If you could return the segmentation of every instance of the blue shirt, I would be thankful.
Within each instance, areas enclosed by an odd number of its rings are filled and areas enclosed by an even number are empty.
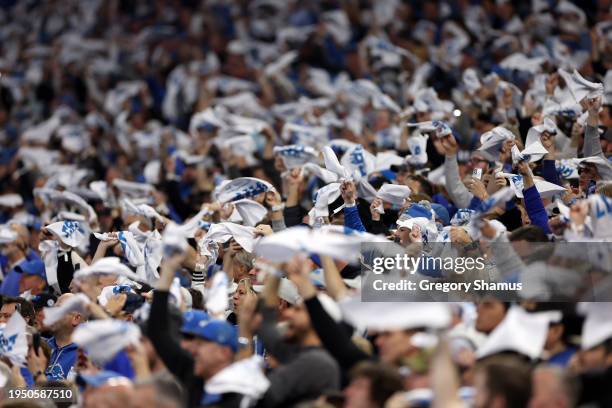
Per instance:
[[[127,353],[124,351],[120,351],[115,357],[104,366],[104,370],[113,371],[122,375],[130,379],[135,379],[135,374]]]
[[[55,338],[51,337],[47,342],[52,350],[52,353],[45,373],[48,380],[65,380],[73,366],[75,365],[77,358],[77,344],[71,343],[63,347],[59,347],[56,342]]]
[[[573,347],[568,347],[563,351],[551,356],[547,362],[550,364],[565,367],[569,364],[569,362],[572,357],[577,351],[577,349]]]
[[[31,373],[30,372],[27,367],[21,367],[20,370],[21,374],[24,379],[26,383],[27,388],[33,388],[34,384],[34,380]]]

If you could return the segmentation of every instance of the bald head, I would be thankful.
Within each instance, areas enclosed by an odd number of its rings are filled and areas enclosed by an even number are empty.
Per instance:
[[[534,371],[532,377],[532,396],[529,404],[529,408],[568,408],[574,406],[577,393],[577,384],[575,379],[571,378],[563,368],[551,365],[540,365]]]
[[[131,406],[131,395],[135,392],[132,384],[122,384],[120,385],[104,385],[100,387],[88,389],[84,395],[84,402],[83,407],[127,407]]]
[[[75,296],[74,294],[70,293],[67,293],[63,294],[57,299],[56,306],[60,306],[66,302],[69,299]]]

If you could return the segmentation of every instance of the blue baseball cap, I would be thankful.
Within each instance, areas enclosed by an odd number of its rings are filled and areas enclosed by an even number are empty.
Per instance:
[[[422,217],[429,219],[432,219],[432,215],[431,211],[427,208],[419,204],[412,204],[408,209],[404,211],[404,214],[411,218],[415,218]]]
[[[104,370],[93,374],[86,374],[82,373],[78,375],[77,380],[77,384],[84,386],[89,386],[95,388],[97,388],[107,384],[110,385],[119,385],[128,384],[132,382],[126,377],[118,373],[113,371]]]
[[[182,333],[201,338],[231,348],[235,353],[238,349],[238,337],[236,328],[229,323],[223,320],[211,320],[206,312],[198,310],[192,310],[184,313],[183,318],[183,325],[181,329]]]
[[[446,226],[450,224],[450,218],[448,210],[442,205],[436,203],[432,203],[431,206],[436,215],[436,218],[440,220],[444,226]]]
[[[238,348],[238,335],[237,328],[224,320],[211,320],[204,327],[201,333],[200,337],[209,341],[214,342],[220,345],[228,347],[234,352],[237,352]]]
[[[193,309],[183,313],[182,320],[181,333],[199,336],[198,334],[207,323],[210,319],[209,315],[205,311]]]
[[[15,267],[15,270],[22,273],[26,275],[34,275],[38,276],[46,281],[46,276],[44,263],[39,260],[33,260],[31,261],[22,262],[22,263]]]

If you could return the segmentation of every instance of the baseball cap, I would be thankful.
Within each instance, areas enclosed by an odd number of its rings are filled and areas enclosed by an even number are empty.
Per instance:
[[[408,209],[404,211],[404,215],[408,216],[410,218],[418,218],[420,217],[428,219],[432,219],[432,211],[422,205],[418,204],[412,204]]]
[[[432,203],[431,206],[436,215],[436,219],[437,218],[441,221],[444,226],[446,226],[450,224],[450,217],[448,211],[445,207],[440,204],[434,203]]]
[[[46,281],[46,276],[44,263],[39,260],[33,260],[31,261],[27,261],[22,263],[15,267],[15,270],[22,273],[26,275],[34,275],[38,276]]]
[[[195,310],[190,310],[183,313],[182,320],[181,333],[193,335],[198,336],[202,329],[208,322],[210,319],[209,315],[205,312],[201,310],[193,309]]]
[[[238,350],[237,331],[235,327],[226,321],[222,320],[210,320],[208,314],[199,310],[192,310],[184,313],[183,318],[183,325],[180,331],[184,334],[192,335],[230,348],[235,352]]]
[[[238,335],[236,327],[223,320],[211,320],[204,327],[201,333],[201,337],[209,341],[214,342],[220,345],[228,347],[235,352],[238,350]]]

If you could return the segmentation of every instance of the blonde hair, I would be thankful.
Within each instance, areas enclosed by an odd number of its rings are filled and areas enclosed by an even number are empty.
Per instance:
[[[251,278],[247,277],[241,279],[240,280],[237,284],[239,287],[240,285],[240,284],[244,283],[246,290],[251,293],[256,293],[253,287],[251,280]]]

